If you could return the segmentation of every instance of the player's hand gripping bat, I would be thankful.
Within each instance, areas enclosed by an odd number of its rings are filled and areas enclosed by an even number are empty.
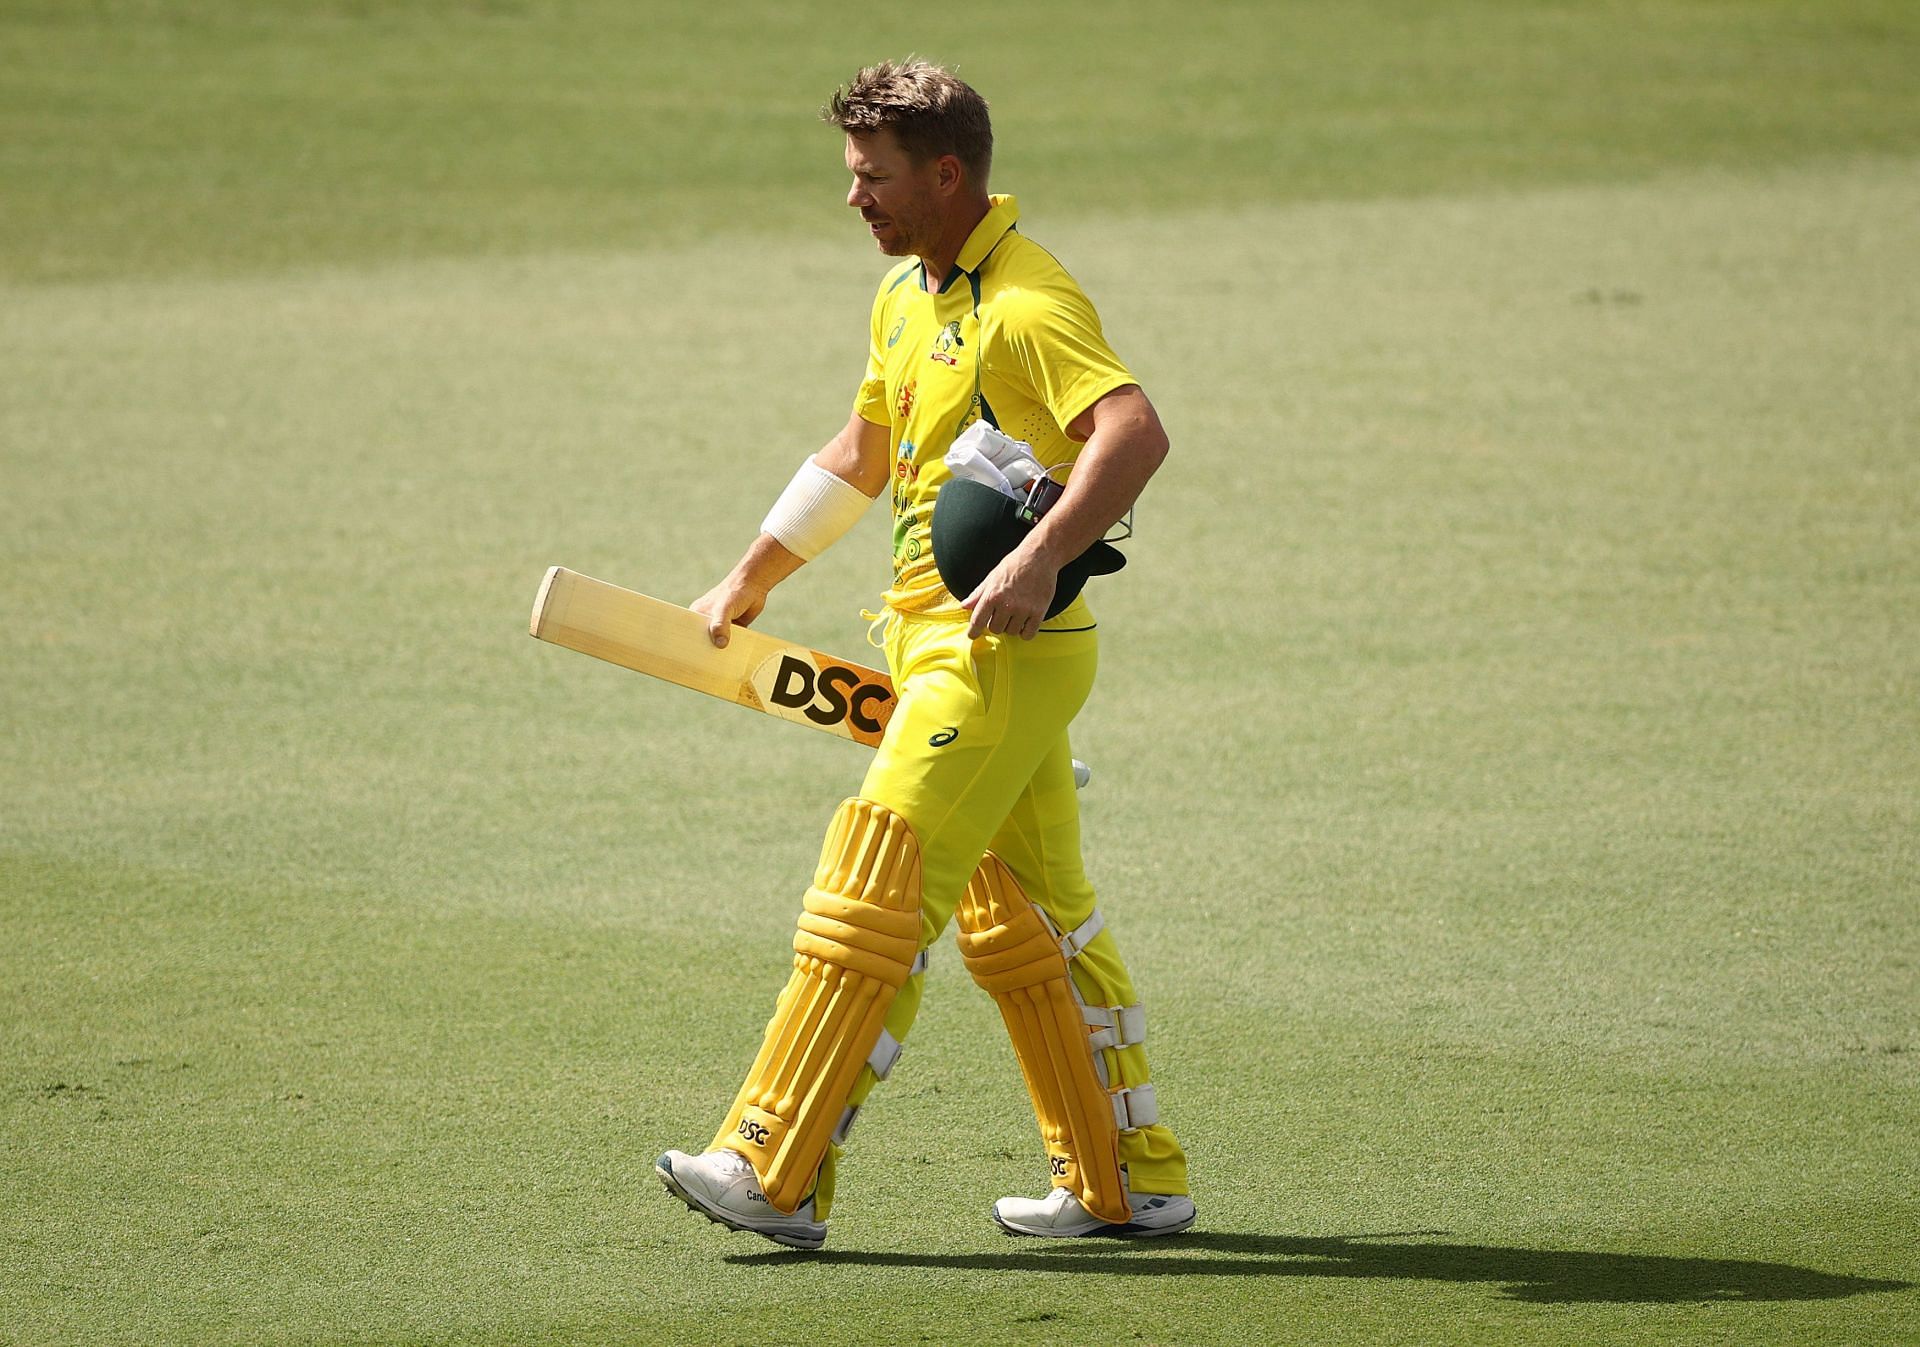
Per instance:
[[[548,570],[535,601],[530,626],[532,636],[686,687],[872,747],[878,745],[896,703],[889,674],[773,637],[750,627],[733,627],[729,645],[717,649],[710,640],[707,619],[690,610],[556,566]]]
[[[896,703],[889,674],[773,637],[751,627],[734,626],[728,647],[713,647],[706,618],[687,609],[556,566],[548,570],[535,600],[530,626],[532,636],[871,747],[878,746]],[[1076,788],[1087,787],[1091,768],[1077,758],[1073,763]]]

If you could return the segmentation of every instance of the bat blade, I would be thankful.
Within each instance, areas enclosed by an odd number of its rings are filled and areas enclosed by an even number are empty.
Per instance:
[[[787,720],[872,747],[878,745],[895,705],[894,687],[886,673],[745,627],[734,627],[727,648],[712,646],[705,618],[685,608],[557,566],[548,570],[535,601],[529,631],[536,638]]]

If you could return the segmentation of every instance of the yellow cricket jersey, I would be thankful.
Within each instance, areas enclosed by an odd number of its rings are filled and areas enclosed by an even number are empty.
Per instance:
[[[943,457],[958,434],[980,417],[1030,446],[1047,467],[1073,462],[1081,447],[1064,429],[1103,395],[1137,381],[1105,342],[1098,314],[1072,277],[1047,251],[1014,230],[1019,208],[1011,195],[996,195],[937,292],[932,292],[921,260],[909,260],[887,274],[872,308],[870,359],[853,408],[866,421],[889,427],[892,447],[893,579],[886,602],[911,613],[958,609],[934,567],[930,538],[935,495],[950,476]]]

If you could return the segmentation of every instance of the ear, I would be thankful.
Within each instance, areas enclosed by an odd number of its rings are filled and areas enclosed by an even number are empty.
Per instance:
[[[950,154],[941,156],[935,161],[936,173],[936,188],[943,194],[951,195],[959,192],[965,181],[965,170],[960,160],[955,156]]]

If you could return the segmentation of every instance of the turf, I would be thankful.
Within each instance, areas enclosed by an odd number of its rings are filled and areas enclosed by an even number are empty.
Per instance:
[[[974,2],[964,14],[880,8],[850,28],[837,6],[762,0],[703,8],[587,0],[12,0],[0,53],[0,176],[8,197],[0,276],[47,278],[275,269],[307,261],[540,252],[556,247],[621,251],[732,233],[845,239],[826,204],[840,188],[835,142],[812,117],[830,88],[878,53],[933,52],[979,78],[995,105],[1002,179],[1043,186],[1056,208],[1092,214],[1466,190],[1647,176],[1673,166],[1762,164],[1920,151],[1920,24],[1906,0],[1560,0],[1365,0],[1341,5]]]
[[[1049,89],[1026,48],[886,27],[856,45],[792,9],[640,24],[591,9],[104,7],[9,11],[5,129],[67,117],[66,132],[0,137],[9,219],[0,302],[0,624],[7,751],[0,788],[0,1342],[363,1343],[928,1341],[1833,1343],[1919,1340],[1917,1105],[1920,470],[1913,457],[1920,201],[1910,18],[1902,7],[1706,5],[1357,10],[1350,22],[1238,7],[1206,12],[1181,47],[1156,9],[1116,6],[1095,39],[1106,69],[1153,73],[1152,96],[1120,97],[1088,69]],[[1143,506],[1132,566],[1097,591],[1107,661],[1075,741],[1097,771],[1085,819],[1095,875],[1149,1000],[1164,1107],[1192,1150],[1202,1228],[1177,1242],[1063,1249],[1000,1238],[983,1204],[1037,1183],[1032,1125],[992,1010],[943,947],[921,1026],[854,1148],[827,1254],[798,1257],[700,1223],[657,1192],[647,1162],[714,1125],[771,1003],[800,880],[862,753],[525,639],[525,607],[549,562],[685,599],[728,563],[796,454],[844,416],[876,260],[839,220],[833,149],[805,119],[841,67],[909,43],[972,63],[1000,112],[1003,181],[1087,285],[1173,427],[1177,450]],[[885,569],[879,519],[781,592],[775,630],[852,652]],[[757,32],[792,44],[761,82],[693,77],[689,54],[739,57]],[[600,134],[644,105],[669,131],[630,160]],[[1150,173],[1111,210],[1120,128]],[[650,111],[672,83],[715,122]],[[223,94],[186,115],[182,70]],[[386,208],[323,209],[353,182]],[[1043,36],[1087,28],[1042,8]]]

